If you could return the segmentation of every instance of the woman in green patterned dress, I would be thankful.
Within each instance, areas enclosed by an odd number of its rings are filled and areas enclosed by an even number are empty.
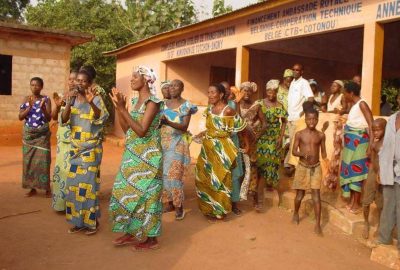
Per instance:
[[[130,113],[126,108],[126,97],[114,87],[111,97],[117,113],[121,127],[126,134],[125,148],[120,169],[116,177],[111,196],[109,211],[113,232],[121,232],[125,234],[112,242],[118,246],[129,244],[134,244],[134,250],[147,250],[159,248],[157,238],[161,233],[161,223],[162,207],[161,198],[163,181],[162,176],[162,157],[161,138],[159,126],[161,121],[162,101],[156,98],[153,84],[155,80],[155,73],[150,69],[141,65],[132,73],[131,88],[139,93],[137,98],[132,99],[132,109]]]
[[[257,140],[257,163],[259,178],[264,179],[265,183],[272,188],[278,189],[279,179],[278,171],[279,169],[282,145],[286,124],[287,113],[282,104],[277,101],[277,92],[279,85],[279,80],[269,80],[266,86],[266,98],[257,102],[261,105],[261,110],[266,117],[267,127],[268,127],[263,135]],[[261,205],[257,208],[262,209],[264,205]],[[277,194],[281,195],[279,189]],[[259,183],[263,183],[261,179]]]
[[[203,137],[201,149],[196,166],[196,178],[195,182],[197,194],[199,201],[199,208],[204,215],[212,219],[223,219],[226,215],[232,211],[232,204],[231,200],[232,192],[232,169],[236,167],[235,160],[238,154],[238,149],[234,144],[231,138],[232,132],[242,132],[246,126],[246,124],[233,108],[229,107],[225,98],[225,88],[220,84],[209,86],[208,92],[209,102],[210,106],[205,110],[206,124],[206,130],[195,137]]]
[[[75,83],[77,76],[77,71],[71,71],[68,80],[68,90],[64,92],[61,98],[57,93],[54,93],[53,99],[56,106],[55,107],[52,112],[52,116],[53,120],[58,122],[57,135],[56,160],[54,170],[52,182],[52,208],[56,211],[65,211],[65,205],[66,181],[68,176],[69,168],[69,162],[70,140],[71,130],[69,124],[62,124],[61,116],[66,104],[65,101],[68,95],[75,87]]]

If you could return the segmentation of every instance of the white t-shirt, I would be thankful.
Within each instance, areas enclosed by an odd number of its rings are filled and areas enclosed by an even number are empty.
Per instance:
[[[359,100],[359,101],[352,106],[349,112],[346,124],[351,127],[353,128],[364,129],[368,128],[368,124],[362,111],[361,112],[360,104],[362,101],[366,102],[362,99]]]
[[[289,89],[288,98],[288,121],[295,121],[299,119],[300,118],[300,114],[303,110],[302,106],[305,101],[309,98],[314,96],[308,81],[302,77],[292,81]]]

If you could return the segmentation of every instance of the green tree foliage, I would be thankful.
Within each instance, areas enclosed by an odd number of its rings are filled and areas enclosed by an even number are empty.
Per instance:
[[[132,36],[131,40],[136,41],[153,35],[171,30],[193,23],[197,21],[195,9],[191,0],[176,0],[172,1],[168,0],[126,0],[125,3],[126,9],[119,1],[114,3],[117,11],[116,16],[125,29],[130,32]]]
[[[29,0],[0,0],[0,21],[21,21],[22,19],[22,15],[25,8],[29,2]]]
[[[398,94],[400,94],[400,78],[396,78],[398,79],[390,79],[382,80],[382,86],[381,93],[382,95],[386,95],[387,99],[387,100],[393,107],[392,106],[393,111],[397,111],[400,110],[400,108],[397,103],[396,99]]]
[[[225,6],[225,1],[223,0],[214,0],[213,2],[213,6],[212,13],[213,17],[215,17],[232,11],[232,6],[228,5],[229,6]]]
[[[37,6],[28,6],[25,16],[28,24],[36,26],[89,33],[95,36],[94,41],[73,48],[71,58],[71,67],[76,69],[82,65],[92,64],[97,70],[96,82],[108,92],[115,84],[115,75],[116,61],[114,57],[106,57],[102,53],[106,51],[110,51],[135,41],[194,22],[196,18],[192,0],[176,0],[172,1],[160,0],[127,0],[123,6],[120,1],[96,0],[39,0]],[[112,105],[108,100],[107,105]]]

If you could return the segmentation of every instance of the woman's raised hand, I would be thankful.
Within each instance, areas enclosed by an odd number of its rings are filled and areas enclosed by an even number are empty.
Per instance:
[[[127,103],[126,101],[127,99],[125,95],[121,93],[118,89],[114,87],[109,95],[116,109],[126,109]]]
[[[85,93],[85,97],[88,102],[88,103],[92,103],[94,98],[97,94],[97,91],[93,88],[89,88]]]

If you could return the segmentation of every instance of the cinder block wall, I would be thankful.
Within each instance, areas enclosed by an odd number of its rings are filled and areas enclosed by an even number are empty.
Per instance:
[[[12,95],[0,95],[0,125],[8,124],[18,121],[18,115],[19,107],[24,97],[31,94],[29,84],[30,78],[38,76],[44,80],[44,87],[42,94],[52,97],[53,92],[63,92],[67,84],[67,80],[69,72],[70,51],[71,47],[69,44],[65,43],[60,44],[53,41],[46,42],[42,41],[36,41],[20,39],[9,39],[0,37],[0,54],[13,56],[12,63]]]

